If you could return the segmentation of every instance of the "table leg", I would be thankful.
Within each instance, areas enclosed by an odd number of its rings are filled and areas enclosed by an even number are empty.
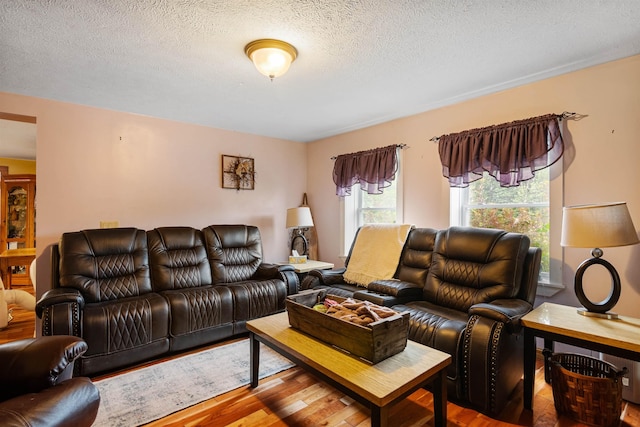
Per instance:
[[[260,342],[256,338],[254,333],[250,331],[249,335],[250,343],[250,384],[252,388],[258,386],[259,378],[259,370],[260,348]]]
[[[389,425],[388,422],[389,411],[388,406],[381,407],[371,404],[371,427],[386,427]]]
[[[535,341],[535,336],[531,330],[525,327],[524,332],[524,402],[523,400],[524,409],[532,410],[533,392],[534,387],[535,367],[536,350]]]
[[[5,289],[7,289],[7,290],[11,288],[9,266],[3,261],[0,262],[0,281],[1,279]]]
[[[437,427],[441,426],[446,427],[447,423],[447,390],[446,373],[443,368],[437,376],[433,379],[432,384],[434,403],[434,425]]]
[[[551,380],[551,376],[550,367],[546,358],[545,356],[544,361],[544,366],[545,382],[550,384]],[[544,349],[546,349],[552,352],[553,354],[554,348],[554,341],[549,339],[544,339]]]

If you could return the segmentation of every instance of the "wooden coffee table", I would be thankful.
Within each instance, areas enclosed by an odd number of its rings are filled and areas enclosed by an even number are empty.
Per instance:
[[[349,355],[312,337],[290,327],[287,312],[277,314],[249,321],[245,324],[250,332],[251,356],[251,387],[258,386],[259,346],[261,342],[318,377],[327,383],[371,408],[371,423],[373,427],[391,425],[389,419],[389,407],[430,382],[434,400],[434,417],[436,426],[447,426],[447,398],[445,369],[451,362],[451,355],[409,340],[404,351],[373,365]]]

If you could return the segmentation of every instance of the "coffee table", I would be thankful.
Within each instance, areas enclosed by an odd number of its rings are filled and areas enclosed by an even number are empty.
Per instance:
[[[446,374],[445,369],[451,362],[451,355],[409,340],[404,351],[376,364],[372,364],[347,354],[323,342],[296,330],[289,325],[288,314],[285,312],[248,321],[246,325],[250,333],[251,363],[251,387],[258,386],[259,344],[263,343],[332,386],[357,400],[371,409],[371,427],[385,427],[390,425],[389,414],[389,407],[425,385],[430,384],[434,399],[434,417],[436,426],[447,426],[447,401]]]

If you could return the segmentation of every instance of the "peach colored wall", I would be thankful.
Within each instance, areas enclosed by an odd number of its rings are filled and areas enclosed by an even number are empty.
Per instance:
[[[9,173],[14,175],[19,174],[36,174],[36,161],[18,159],[4,158],[0,157],[0,166],[8,166]]]
[[[634,56],[431,111],[314,142],[308,144],[308,193],[319,235],[320,258],[338,264],[341,255],[337,227],[339,223],[339,202],[331,176],[333,161],[329,158],[335,155],[394,144],[406,143],[410,147],[404,150],[404,221],[425,227],[443,228],[449,225],[449,190],[443,177],[436,144],[428,140],[434,136],[550,113],[572,111],[582,114],[581,118],[566,121],[565,137],[568,147],[563,159],[564,175],[564,205],[618,201],[627,201],[636,228],[640,227],[640,162],[640,56]],[[636,315],[640,297],[640,245],[605,249],[605,257],[616,266],[623,283],[622,297],[616,309],[620,314]],[[566,288],[551,299],[556,302],[579,305],[573,291],[573,274],[580,262],[589,257],[589,249],[572,249],[564,249],[563,281]],[[587,272],[584,283],[590,280],[609,289],[608,276]],[[561,217],[561,197],[552,207],[554,218]]]
[[[199,228],[212,224],[236,223],[258,225],[262,235],[266,261],[284,260],[288,252],[287,233],[285,226],[286,209],[300,204],[306,185],[306,144],[181,123],[143,116],[5,93],[0,93],[0,111],[37,117],[37,222],[38,282],[48,283],[48,253],[40,256],[50,244],[57,241],[62,232],[99,227],[100,220],[118,220],[120,225],[148,229],[158,226],[185,225]],[[221,188],[221,154],[245,156],[255,158],[256,180],[254,191],[238,191]],[[45,289],[38,285],[39,294]]]

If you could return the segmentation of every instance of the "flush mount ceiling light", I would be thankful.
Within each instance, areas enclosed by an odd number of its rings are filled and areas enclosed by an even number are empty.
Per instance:
[[[283,41],[272,39],[260,39],[248,43],[245,47],[245,53],[252,61],[260,73],[268,77],[272,80],[286,73],[290,65],[297,58],[297,51],[295,47],[288,43]]]

